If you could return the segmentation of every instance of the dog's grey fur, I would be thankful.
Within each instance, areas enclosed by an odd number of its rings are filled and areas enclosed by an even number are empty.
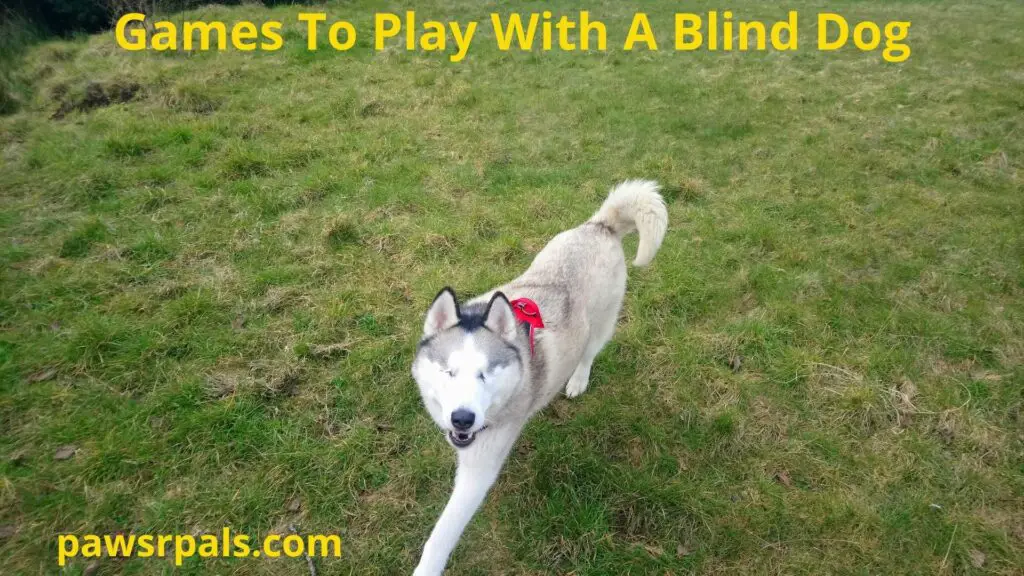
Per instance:
[[[587,387],[592,361],[613,334],[626,286],[626,265],[621,240],[628,233],[639,230],[640,241],[634,265],[646,266],[659,248],[667,228],[667,211],[654,181],[627,181],[614,188],[600,210],[586,223],[556,236],[536,257],[525,273],[503,286],[475,298],[460,307],[452,289],[441,290],[428,311],[412,371],[428,411],[456,449],[458,464],[453,494],[427,542],[415,575],[440,575],[455,544],[498,475],[506,457],[528,418],[548,404],[563,387],[568,398],[579,396]],[[538,304],[545,327],[535,332],[535,347],[531,355],[528,325],[517,321],[508,302],[527,297]],[[453,411],[467,411],[475,415],[472,425],[464,429],[453,426]]]

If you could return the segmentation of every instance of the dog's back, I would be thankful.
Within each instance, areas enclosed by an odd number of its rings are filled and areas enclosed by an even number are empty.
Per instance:
[[[614,187],[600,209],[584,224],[558,234],[538,253],[531,265],[520,277],[497,289],[512,298],[529,298],[537,302],[543,314],[545,326],[538,334],[537,343],[544,361],[542,382],[534,382],[536,396],[533,400],[531,412],[545,406],[567,381],[566,394],[572,398],[585,390],[591,360],[612,336],[625,293],[627,272],[622,244],[623,236],[638,230],[640,238],[634,266],[646,266],[654,258],[667,230],[667,210],[654,181],[630,180]],[[482,302],[490,298],[491,292],[478,298]]]

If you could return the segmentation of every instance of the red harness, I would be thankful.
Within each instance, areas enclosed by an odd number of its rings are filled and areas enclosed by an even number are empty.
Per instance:
[[[544,324],[540,312],[539,308],[533,300],[526,298],[520,298],[510,302],[513,312],[518,320],[529,325],[529,336],[531,355],[534,353],[534,342],[536,329],[543,328]]]

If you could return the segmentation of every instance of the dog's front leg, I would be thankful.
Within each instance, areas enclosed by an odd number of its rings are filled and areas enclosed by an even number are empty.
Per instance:
[[[453,492],[444,510],[424,547],[423,554],[413,576],[434,576],[442,573],[449,557],[466,526],[481,504],[489,489],[497,477],[501,465],[499,461],[495,466],[468,469],[460,465],[457,472]]]
[[[518,427],[511,430],[490,430],[484,443],[478,440],[479,444],[459,453],[458,465],[452,495],[425,545],[420,562],[413,576],[433,576],[442,574],[449,557],[465,528],[481,504],[499,474],[505,459],[519,431]]]

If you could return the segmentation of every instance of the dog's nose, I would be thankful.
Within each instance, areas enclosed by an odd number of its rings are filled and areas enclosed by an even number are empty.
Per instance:
[[[475,419],[475,414],[468,410],[460,408],[452,412],[451,417],[452,425],[458,430],[466,430],[473,426]]]

